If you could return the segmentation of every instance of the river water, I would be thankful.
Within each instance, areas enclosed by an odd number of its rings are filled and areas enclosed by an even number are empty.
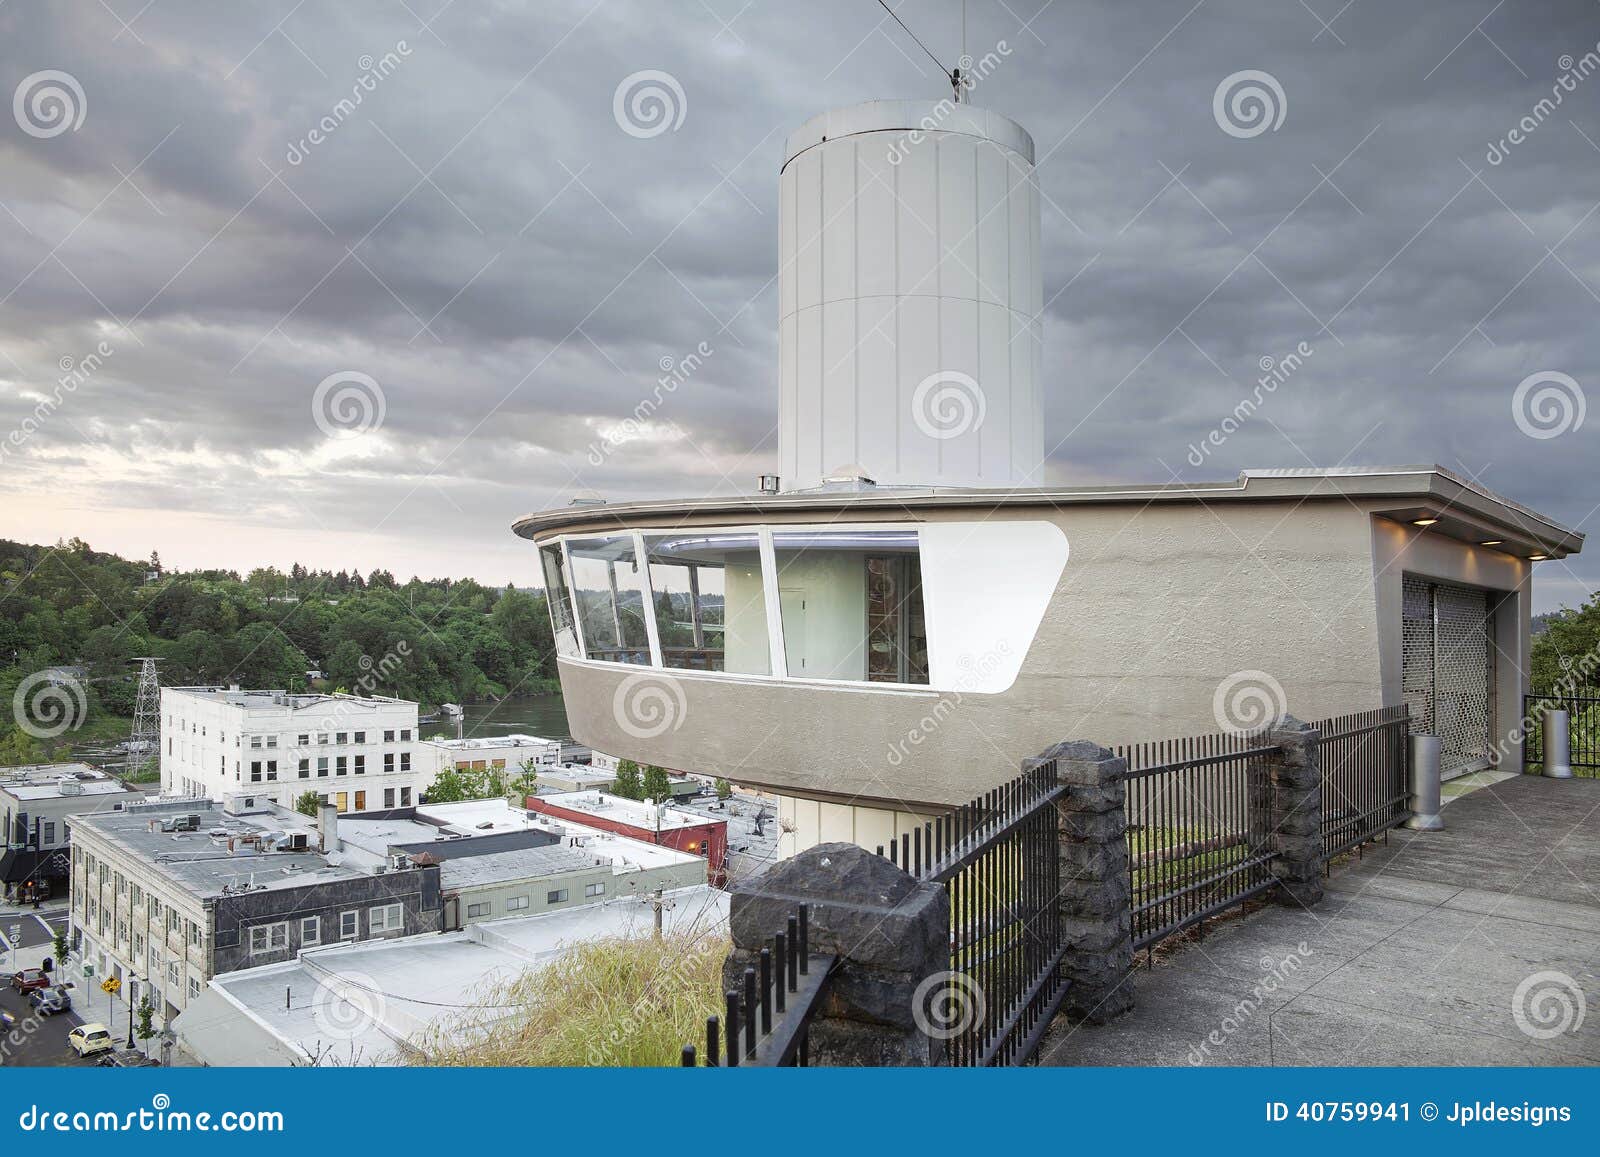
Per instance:
[[[526,733],[552,739],[571,739],[563,698],[559,695],[536,695],[497,702],[464,703],[464,735],[468,737]],[[450,730],[448,722],[442,720],[437,724],[423,725],[421,732],[429,736]]]

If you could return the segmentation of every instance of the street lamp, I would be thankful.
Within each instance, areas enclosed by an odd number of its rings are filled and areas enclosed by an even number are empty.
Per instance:
[[[137,978],[129,971],[127,989],[129,1002],[127,1048],[131,1050],[135,1048],[134,1027],[134,1002],[138,984]]]

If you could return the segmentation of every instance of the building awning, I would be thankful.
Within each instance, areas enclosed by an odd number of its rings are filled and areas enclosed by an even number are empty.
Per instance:
[[[11,884],[21,883],[31,879],[64,879],[69,875],[70,861],[67,852],[60,850],[42,852],[30,849],[10,849],[0,855],[0,882]]]

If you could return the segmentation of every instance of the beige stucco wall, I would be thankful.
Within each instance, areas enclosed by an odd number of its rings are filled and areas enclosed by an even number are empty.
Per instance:
[[[638,670],[562,659],[560,666],[574,736],[602,750],[811,798],[915,812],[919,805],[956,805],[1015,774],[1020,760],[1063,738],[1090,738],[1109,745],[1216,730],[1213,699],[1220,682],[1241,671],[1264,671],[1283,686],[1288,710],[1306,719],[1379,706],[1385,695],[1370,510],[1340,498],[1333,501],[1035,507],[1007,506],[982,515],[991,519],[1049,519],[1067,534],[1072,553],[1015,685],[1001,695],[751,682],[674,671],[677,698],[670,726],[623,726],[616,692]],[[917,511],[919,518],[974,518],[973,511]]]

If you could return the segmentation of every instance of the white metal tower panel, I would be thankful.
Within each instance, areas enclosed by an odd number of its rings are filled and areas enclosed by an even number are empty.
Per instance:
[[[786,489],[810,488],[841,466],[858,465],[881,484],[999,486],[1042,484],[1042,393],[1039,382],[1042,295],[1038,190],[1032,179],[1033,144],[1020,125],[991,112],[949,102],[887,101],[831,111],[813,119],[790,137],[780,181],[780,472]]]

